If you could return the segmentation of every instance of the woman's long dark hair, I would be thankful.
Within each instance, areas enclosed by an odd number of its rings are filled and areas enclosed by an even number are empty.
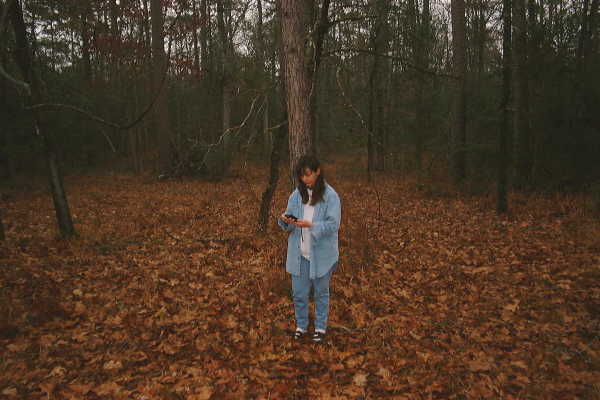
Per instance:
[[[310,205],[316,205],[318,202],[323,200],[325,189],[324,173],[317,158],[311,155],[307,155],[301,157],[298,161],[296,167],[296,176],[298,183],[298,189],[301,195],[303,204],[306,204],[309,200],[309,196],[307,186],[303,183],[301,178],[304,174],[305,170],[308,169],[315,172],[319,169],[321,169],[319,176],[318,176],[314,186]]]

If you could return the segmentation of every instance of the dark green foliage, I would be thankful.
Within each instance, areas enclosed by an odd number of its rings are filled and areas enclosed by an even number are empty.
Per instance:
[[[166,40],[170,64],[165,80],[174,159],[169,174],[222,174],[226,165],[250,154],[266,161],[268,142],[262,126],[262,114],[268,108],[270,126],[281,123],[277,116],[285,105],[280,86],[279,32],[273,2],[263,2],[262,52],[254,13],[248,13],[243,2],[231,1],[231,20],[236,22],[230,81],[234,89],[231,107],[231,134],[226,134],[222,125],[221,71],[217,57],[220,45],[215,10],[211,9],[205,59],[195,60],[194,38],[203,26],[194,14],[191,1],[171,9],[166,18]],[[48,102],[71,105],[110,122],[123,125],[140,115],[155,98],[150,81],[150,23],[143,8],[126,1],[113,10],[109,2],[91,1],[88,8],[75,1],[34,1],[24,3],[28,30],[35,24],[36,36],[29,32],[35,53],[37,72],[43,80]],[[549,188],[566,179],[581,185],[600,179],[600,73],[600,36],[597,12],[588,11],[591,35],[579,50],[583,12],[579,1],[536,3],[528,11],[528,69],[531,187]],[[391,2],[387,24],[390,33],[388,53],[378,58],[390,68],[385,77],[385,105],[377,125],[385,127],[385,167],[405,172],[447,172],[451,157],[449,137],[452,79],[450,18],[447,10],[432,6],[430,32],[421,37],[418,30],[423,2]],[[325,37],[317,87],[316,123],[319,152],[364,153],[368,137],[368,86],[374,55],[369,43],[374,22],[369,3],[348,4],[333,0],[328,18],[334,22]],[[500,95],[502,57],[498,39],[502,28],[499,11],[489,2],[467,2],[467,90],[466,145],[460,150],[466,153],[467,179],[493,182],[496,178],[496,138],[501,125]],[[150,115],[129,130],[120,130],[91,120],[88,116],[62,108],[47,108],[42,111],[45,128],[55,136],[65,172],[102,168],[126,168],[138,171],[152,169],[159,153]],[[18,92],[4,81],[0,85],[0,176],[28,173],[44,172],[40,148]],[[19,76],[12,57],[15,43],[8,29],[0,49],[0,61],[6,71]],[[427,70],[420,70],[417,51],[427,47]],[[88,42],[90,77],[86,72],[84,37]],[[507,162],[514,167],[515,155],[510,151]],[[513,149],[513,138],[508,136],[508,149]],[[509,186],[515,173],[509,170]],[[196,14],[202,3],[195,0]],[[250,109],[257,96],[260,100]]]

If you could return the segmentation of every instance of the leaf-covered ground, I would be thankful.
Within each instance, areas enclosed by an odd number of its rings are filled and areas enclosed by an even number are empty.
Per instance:
[[[254,233],[259,200],[266,178],[262,169],[218,183],[195,180],[148,182],[130,176],[70,177],[66,182],[78,238],[68,241],[57,240],[54,214],[50,198],[44,190],[6,190],[4,198],[7,241],[0,248],[0,398],[13,399],[375,399],[383,398],[406,399],[600,399],[600,231],[597,221],[585,213],[584,200],[573,196],[512,196],[509,216],[495,216],[492,197],[462,197],[435,183],[418,183],[401,177],[379,176],[370,185],[344,165],[328,169],[330,180],[342,197],[343,217],[340,239],[341,261],[333,280],[329,335],[326,344],[294,343],[289,335],[294,327],[289,278],[284,271],[286,237],[272,222],[266,237]],[[288,193],[281,183],[272,208],[276,214],[284,209]]]

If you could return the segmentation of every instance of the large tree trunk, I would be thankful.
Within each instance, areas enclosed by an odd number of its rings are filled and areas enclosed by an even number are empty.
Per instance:
[[[11,180],[15,177],[16,173],[13,160],[14,155],[10,154],[8,150],[9,142],[10,141],[8,129],[4,128],[0,128],[0,169],[3,164],[6,171],[6,178]],[[9,99],[8,84],[5,80],[0,79],[0,104],[8,104]],[[4,52],[0,52],[0,65],[7,65],[7,54]],[[3,9],[1,4],[0,7],[0,16]]]
[[[284,73],[288,122],[288,129],[291,179],[293,184],[296,185],[296,178],[293,172],[299,158],[307,154],[316,154],[316,125],[315,121],[316,87],[318,73],[321,57],[323,41],[329,27],[328,14],[330,0],[323,0],[314,31],[309,37],[308,27],[314,25],[311,16],[315,14],[315,4],[311,2],[292,0],[281,0],[280,4],[282,25],[281,25],[284,63],[283,67]]]
[[[203,94],[202,99],[198,105],[199,111],[202,115],[201,134],[203,140],[214,143],[220,135],[219,133],[220,129],[215,126],[215,122],[221,114],[216,111],[216,86],[218,82],[214,75],[213,60],[214,54],[210,51],[211,35],[211,19],[210,10],[208,7],[208,0],[200,0],[200,33],[199,37],[200,51],[201,86],[200,90]]]
[[[530,182],[531,177],[532,155],[529,122],[529,94],[527,72],[527,30],[525,6],[525,0],[514,0],[513,10],[514,22],[513,28],[514,70],[514,149],[515,171],[515,182],[520,188]]]
[[[389,3],[387,0],[376,0],[375,7],[377,15],[371,38],[374,57],[369,83],[370,90],[369,95],[369,119],[368,156],[368,171],[382,171],[384,168],[384,139],[385,126],[384,105],[387,99],[386,92],[386,81],[388,73],[388,58],[381,56],[388,53],[389,46],[389,27],[388,23]]]
[[[227,170],[232,157],[234,133],[231,131],[232,123],[232,109],[233,93],[234,89],[233,84],[233,47],[231,35],[231,18],[225,18],[231,11],[231,2],[228,0],[217,1],[217,25],[219,33],[220,43],[220,50],[221,96],[222,100],[221,107],[222,115],[221,126],[221,141],[218,146],[218,154],[216,154],[216,168],[213,172],[217,175],[224,174]]]
[[[35,132],[41,139],[49,173],[49,182],[60,232],[62,237],[69,238],[76,234],[73,224],[59,166],[57,153],[52,135],[44,130],[40,116],[36,110],[31,111]],[[31,50],[27,37],[22,9],[18,0],[11,0],[9,4],[11,22],[15,33],[16,49],[15,54],[17,63],[25,81],[30,85],[31,94],[27,96],[26,102],[30,105],[40,103],[42,99],[42,85],[39,78],[34,71]]]
[[[155,131],[159,148],[159,170],[169,170],[172,160],[172,140],[169,119],[167,99],[166,69],[167,65],[166,55],[164,51],[164,25],[163,4],[163,0],[151,0],[152,43],[152,83],[153,91],[157,97],[154,107]]]
[[[269,149],[271,145],[271,137],[269,127],[269,103],[270,97],[268,92],[269,80],[269,76],[266,64],[266,52],[263,25],[263,15],[262,0],[257,0],[257,24],[256,28],[257,42],[257,57],[256,64],[257,71],[261,78],[260,84],[261,88],[260,88],[265,97],[264,104],[264,108],[262,114],[262,118],[259,125],[259,137],[265,145],[265,148]]]
[[[452,27],[452,39],[454,91],[453,107],[451,132],[452,148],[452,155],[451,159],[453,176],[455,183],[459,183],[463,181],[466,176],[466,154],[465,150],[466,144],[466,53],[465,4],[463,0],[451,0]]]
[[[201,75],[200,60],[200,50],[198,29],[200,20],[197,7],[197,1],[192,1],[191,3],[192,7],[193,29],[191,33],[192,36],[191,41],[192,39],[193,59],[194,61],[192,74],[196,76],[199,79]]]
[[[209,52],[210,19],[210,16],[208,11],[207,4],[208,0],[201,0],[200,7],[200,25],[201,23],[200,32],[200,63],[202,75],[205,80],[208,76],[210,71]]]
[[[139,124],[127,132],[129,141],[129,151],[132,162],[132,168],[136,174],[140,174],[143,170],[141,146],[140,145],[143,132],[143,125]],[[132,95],[134,104],[133,105],[131,115],[131,119],[135,118],[139,111],[140,98],[139,91],[140,91],[138,82],[133,82],[133,93]]]
[[[420,23],[415,20],[416,30],[417,34],[414,41],[414,52],[415,64],[418,69],[417,73],[416,92],[416,109],[414,133],[415,143],[415,158],[417,170],[420,172],[422,169],[423,137],[426,131],[427,107],[425,96],[426,91],[427,77],[424,71],[429,70],[429,48],[432,37],[431,32],[431,18],[429,0],[423,0],[423,9],[421,14]]]
[[[594,45],[594,41],[598,41],[597,25],[598,7],[598,0],[593,0],[590,5],[589,0],[585,0],[581,12],[581,20],[576,57],[576,70],[577,76],[576,81],[575,98],[576,112],[578,117],[584,119],[592,120],[593,116],[588,114],[596,112],[594,105],[590,104],[590,93],[595,85],[591,80],[593,72],[590,67],[592,61]]]
[[[485,53],[487,37],[486,31],[487,29],[486,24],[486,20],[484,12],[486,8],[485,5],[484,0],[476,0],[476,5],[474,27],[474,32],[475,42],[474,46],[476,54],[475,67],[477,79],[478,83],[482,82],[482,77],[484,69]]]
[[[277,130],[272,141],[270,156],[270,173],[267,185],[261,199],[261,203],[259,211],[258,224],[258,232],[266,233],[267,229],[273,195],[278,184],[279,178],[279,166],[282,153],[284,149],[287,126],[282,124]],[[276,19],[277,27],[281,32],[281,22],[282,24],[280,0],[276,0]],[[284,65],[284,58],[283,45],[280,39],[277,46],[279,51],[277,52],[280,68]],[[284,97],[286,92],[285,76],[281,76],[280,83]],[[283,116],[283,120],[287,119],[287,114],[284,107]]]
[[[111,79],[115,79],[118,75],[120,62],[121,58],[121,48],[119,45],[117,40],[120,36],[119,22],[120,14],[120,4],[117,4],[117,0],[110,0],[110,29],[112,45],[110,48],[111,52],[110,56],[111,58]]]
[[[225,20],[225,6],[230,7],[230,2],[226,0],[217,1],[217,25],[219,33],[220,43],[220,58],[221,80],[222,102],[222,131],[226,133],[231,125],[231,92],[230,88],[231,82],[231,67],[229,64],[229,35]]]
[[[527,77],[530,82],[534,82],[539,67],[539,63],[537,59],[540,53],[541,43],[541,33],[540,24],[538,21],[538,8],[534,0],[528,2],[527,14],[528,24],[528,53],[529,55],[527,67]],[[530,124],[532,139],[532,159],[531,176],[532,182],[538,182],[540,178],[543,169],[542,164],[542,150],[545,134],[544,130],[537,126],[532,118]]]
[[[274,137],[270,159],[270,171],[269,180],[266,188],[262,195],[260,209],[259,208],[258,231],[261,232],[266,232],[273,195],[277,187],[279,176],[279,166],[282,152],[284,151],[286,127],[287,126],[283,125],[278,128]]]
[[[498,214],[505,213],[508,209],[507,193],[508,191],[508,138],[510,137],[512,124],[510,98],[511,100],[511,79],[512,55],[511,51],[512,45],[511,28],[512,30],[511,5],[511,0],[503,0],[503,66],[502,95],[501,107],[502,109],[502,125],[499,131],[498,150],[498,175],[497,188],[496,211]]]
[[[83,71],[85,80],[88,85],[91,85],[93,77],[92,76],[92,71],[90,49],[90,34],[89,29],[88,18],[91,13],[90,7],[89,0],[81,0],[81,13],[80,17],[82,42],[82,55]]]
[[[131,151],[134,156],[134,168],[139,173],[143,172],[147,166],[146,162],[148,153],[151,151],[154,145],[152,138],[154,121],[154,115],[152,113],[149,118],[144,120],[130,131],[132,138],[130,145]],[[142,18],[138,20],[139,25],[136,28],[138,42],[143,44],[144,52],[144,62],[151,72],[152,64],[151,37],[150,18],[150,13],[148,0],[141,0],[142,10]],[[143,100],[154,96],[153,81],[151,74],[144,74],[137,78],[133,86],[135,102],[134,115],[137,115],[140,110],[140,104],[147,103]]]
[[[307,2],[295,0],[281,0],[282,35],[284,56],[284,77],[286,85],[286,97],[288,120],[290,167],[292,181],[296,184],[293,171],[297,162],[301,156],[308,154],[315,154],[314,131],[313,119],[311,115],[311,98],[314,94],[311,90],[312,76],[307,58],[308,33],[307,29],[311,24]]]

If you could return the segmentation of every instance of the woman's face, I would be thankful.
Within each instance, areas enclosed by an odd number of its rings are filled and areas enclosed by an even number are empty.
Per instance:
[[[311,170],[310,168],[305,168],[301,177],[302,182],[303,182],[307,187],[312,189],[314,186],[320,173],[320,168],[319,168],[315,171]]]

